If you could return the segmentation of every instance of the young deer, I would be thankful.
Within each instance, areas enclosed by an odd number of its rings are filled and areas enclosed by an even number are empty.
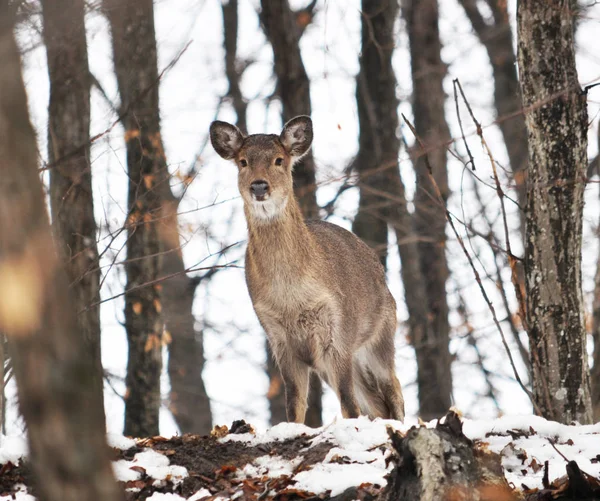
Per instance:
[[[288,421],[303,423],[307,406],[309,374],[312,369],[334,389],[340,401],[343,417],[357,417],[361,414],[403,420],[404,403],[400,384],[395,374],[394,339],[396,324],[396,304],[386,285],[384,270],[375,253],[355,235],[338,226],[322,221],[305,222],[293,192],[292,167],[310,148],[313,136],[311,118],[300,115],[287,123],[280,135],[255,134],[244,137],[238,128],[225,122],[215,121],[210,126],[210,138],[215,151],[226,160],[234,160],[239,169],[238,184],[243,201],[249,236],[245,263],[246,279],[254,309],[267,335],[284,381]]]

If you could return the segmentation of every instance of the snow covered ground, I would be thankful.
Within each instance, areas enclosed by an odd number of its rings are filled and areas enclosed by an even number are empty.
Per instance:
[[[409,420],[405,423],[380,419],[373,421],[362,417],[358,419],[337,420],[317,430],[291,423],[283,423],[260,433],[229,434],[217,440],[223,444],[233,442],[244,443],[249,449],[268,444],[264,454],[239,467],[231,468],[228,495],[218,494],[222,499],[235,499],[241,495],[246,481],[254,480],[268,491],[269,486],[281,486],[306,493],[337,495],[349,488],[370,483],[375,490],[386,485],[386,476],[395,464],[386,460],[393,453],[386,427],[404,432],[419,424]],[[600,474],[600,424],[584,426],[568,426],[533,416],[508,416],[491,420],[463,420],[463,431],[469,439],[487,444],[488,449],[501,455],[506,478],[514,489],[541,488],[545,461],[548,461],[548,477],[550,481],[565,475],[565,464],[573,459],[585,473],[598,478]],[[150,484],[162,488],[166,487],[176,492],[156,492],[146,499],[157,500],[200,500],[216,494],[215,489],[201,488],[186,498],[178,494],[178,487],[188,476],[187,469],[168,459],[174,451],[158,451],[144,445],[151,445],[152,441],[144,440],[138,441],[112,434],[107,437],[111,446],[124,451],[135,447],[140,450],[129,458],[113,462],[114,475],[133,493]],[[26,456],[27,448],[22,437],[3,437],[0,453],[0,463],[15,462]],[[306,443],[296,456],[285,458],[273,452],[273,444],[305,435]],[[330,447],[323,460],[314,464],[306,464],[305,458],[323,443]],[[15,495],[18,501],[35,500],[22,485]],[[0,500],[10,500],[11,496],[3,495]],[[433,428],[437,421],[432,421],[426,425]]]

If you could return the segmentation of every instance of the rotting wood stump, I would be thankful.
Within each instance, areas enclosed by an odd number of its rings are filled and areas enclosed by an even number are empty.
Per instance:
[[[463,434],[461,421],[458,415],[451,411],[441,420],[435,428],[414,427],[404,436],[388,427],[388,432],[394,448],[398,454],[397,465],[390,474],[388,484],[377,498],[381,501],[409,500],[414,501],[507,501],[524,499],[512,490],[505,479],[501,463],[501,457],[480,444],[475,444]]]

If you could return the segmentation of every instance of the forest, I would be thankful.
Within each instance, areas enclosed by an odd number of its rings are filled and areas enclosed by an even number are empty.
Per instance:
[[[430,429],[463,454],[472,454],[470,441],[486,440],[499,418],[505,440],[533,440],[547,432],[549,445],[589,442],[585,461],[598,462],[600,411],[600,59],[595,49],[600,31],[600,6],[589,0],[0,0],[0,303],[0,473],[29,479],[1,449],[13,437],[26,437],[37,500],[123,499],[123,482],[129,499],[150,499],[153,476],[145,463],[142,479],[117,472],[114,461],[131,461],[135,453],[167,455],[194,444],[193,463],[173,462],[161,496],[238,498],[238,488],[251,500],[263,496],[332,498],[352,487],[347,499],[430,499],[410,493],[424,484],[396,459]],[[340,437],[355,433],[342,417],[337,394],[312,373],[304,429],[286,424],[285,384],[247,292],[244,265],[248,236],[236,167],[214,152],[208,130],[215,119],[233,124],[244,134],[279,134],[285,124],[298,115],[310,116],[314,130],[312,148],[293,167],[293,192],[305,219],[329,221],[350,230],[377,253],[396,303],[395,364],[407,407],[404,425],[357,420],[355,439],[366,447],[362,456]],[[382,469],[361,483],[317,489],[314,479],[302,485],[295,459],[307,434],[313,441],[312,471],[320,461],[381,464]],[[519,496],[571,496],[600,496],[599,476],[567,467],[568,485],[549,482],[543,453],[525,466],[538,477],[540,492],[522,487]],[[264,468],[292,468],[298,484],[261,482],[259,462],[250,487],[224,468],[244,469],[274,440],[284,441],[270,453],[291,463]],[[501,490],[481,499],[517,499],[514,474],[504,458]],[[489,453],[521,458],[517,443],[498,440]],[[482,467],[447,482],[471,486],[493,460],[481,459]],[[178,484],[176,467],[205,472]],[[382,442],[389,440],[385,454],[365,460]],[[118,435],[137,439],[119,447]],[[383,491],[362,486],[388,484]],[[0,500],[8,492],[0,479]]]

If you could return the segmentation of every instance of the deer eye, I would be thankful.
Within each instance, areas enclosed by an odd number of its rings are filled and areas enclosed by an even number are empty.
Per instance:
[[[240,165],[243,167],[247,167],[248,163],[246,159],[241,159],[240,161]]]
[[[279,157],[275,159],[275,165],[277,166],[281,166],[283,163],[283,158]]]

